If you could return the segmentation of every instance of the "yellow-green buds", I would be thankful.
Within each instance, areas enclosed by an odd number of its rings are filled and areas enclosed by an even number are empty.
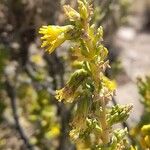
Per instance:
[[[114,135],[118,138],[117,139],[121,141],[124,136],[125,136],[128,131],[127,132],[127,128],[123,129],[118,129],[114,131]]]
[[[46,52],[47,50],[50,54],[51,53],[59,46],[65,41],[69,39],[70,37],[69,31],[73,29],[73,26],[71,25],[64,26],[62,27],[58,26],[54,26],[48,25],[50,26],[42,26],[39,31],[39,33],[43,35],[41,38],[43,41],[42,45],[40,46],[46,48]]]
[[[101,60],[105,60],[106,59],[108,55],[108,51],[107,48],[101,45],[98,47],[98,51],[100,55]]]
[[[142,133],[140,142],[143,148],[143,149],[150,148],[150,124],[146,124],[148,125],[144,125],[141,129],[141,133]]]
[[[64,8],[65,13],[69,20],[72,21],[76,21],[80,20],[80,14],[78,12],[68,5],[65,5]]]
[[[145,145],[145,147],[150,148],[150,135],[146,135],[144,138],[146,147]]]
[[[64,8],[65,13],[70,21],[78,21],[82,19],[84,20],[88,19],[90,11],[89,13],[88,10],[88,4],[85,0],[84,2],[80,0],[78,0],[78,7],[79,13],[71,7],[69,5],[65,5]]]
[[[126,106],[120,105],[117,105],[113,106],[108,116],[108,121],[110,125],[112,125],[118,123],[122,121],[125,121],[128,117],[131,110],[133,106],[131,105],[124,105]]]
[[[71,126],[75,126],[77,128],[84,128],[86,119],[89,113],[91,105],[91,98],[92,96],[88,93],[84,94],[79,96],[81,97],[78,97],[77,102],[76,110],[74,114],[73,120],[72,121]]]
[[[128,147],[125,147],[125,143],[123,143],[123,140],[127,133],[127,128],[123,129],[118,129],[114,131],[111,144],[110,145],[110,150],[122,150]]]
[[[102,82],[103,86],[107,88],[109,91],[113,92],[116,88],[116,82],[112,80],[112,81],[105,76],[102,77]]]
[[[137,147],[132,146],[131,145],[130,150],[138,150]]]
[[[102,76],[101,79],[100,95],[101,98],[105,99],[105,101],[106,103],[110,101],[111,100],[113,95],[114,95],[116,87],[116,82],[112,80],[112,81],[105,76],[104,75],[100,75]]]
[[[150,135],[150,124],[146,125],[144,125],[141,130],[144,135]]]
[[[66,85],[63,89],[59,90],[56,91],[56,99],[58,99],[60,101],[64,100],[66,102],[72,102],[78,94],[76,91],[78,88],[88,76],[88,74],[84,69],[80,69],[73,73],[70,79]]]
[[[88,127],[93,130],[95,129],[97,133],[98,132],[101,133],[102,132],[102,128],[99,126],[99,122],[95,119],[93,119],[87,118],[86,121]]]
[[[103,27],[101,26],[97,29],[97,33],[96,37],[100,39],[103,37]]]
[[[87,9],[87,3],[85,0],[84,2],[80,0],[78,0],[79,7],[78,5],[79,12],[81,16],[82,19],[86,20],[88,18],[89,14],[88,10]]]
[[[80,131],[76,129],[72,129],[69,134],[72,140],[75,141],[79,138]]]

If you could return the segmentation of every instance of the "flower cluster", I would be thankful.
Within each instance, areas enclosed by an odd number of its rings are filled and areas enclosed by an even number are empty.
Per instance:
[[[128,148],[126,140],[124,140],[127,130],[125,129],[112,131],[112,125],[126,120],[133,105],[127,105],[123,106],[117,105],[111,108],[106,106],[112,99],[114,95],[116,87],[116,83],[112,81],[105,76],[105,72],[106,68],[110,67],[107,59],[108,51],[106,47],[104,47],[102,43],[103,39],[103,28],[100,26],[98,29],[94,24],[90,24],[91,19],[91,15],[93,12],[92,5],[85,0],[78,0],[78,12],[69,6],[64,6],[65,13],[71,24],[63,27],[53,26],[42,27],[39,32],[43,35],[42,40],[44,40],[42,47],[46,47],[46,48],[50,53],[61,44],[65,41],[68,40],[72,41],[71,54],[72,52],[73,63],[79,64],[78,66],[66,84],[64,88],[56,91],[56,99],[65,103],[74,103],[76,104],[73,110],[73,114],[71,124],[70,122],[71,127],[70,136],[76,145],[78,150],[90,149],[94,150],[97,149],[101,150],[105,149],[116,150],[123,150],[124,148]]]

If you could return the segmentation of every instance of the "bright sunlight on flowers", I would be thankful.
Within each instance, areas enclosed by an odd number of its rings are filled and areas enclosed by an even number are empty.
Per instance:
[[[41,46],[42,48],[46,48],[46,52],[47,50],[50,54],[51,53],[59,46],[65,41],[69,39],[70,37],[68,33],[72,28],[73,30],[73,26],[72,25],[62,26],[63,27],[50,25],[48,26],[42,26],[39,31],[39,33],[43,35],[41,38],[42,42],[43,41]]]

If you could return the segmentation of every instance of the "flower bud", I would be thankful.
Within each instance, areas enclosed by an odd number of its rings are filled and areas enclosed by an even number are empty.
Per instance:
[[[68,102],[72,102],[75,98],[76,96],[77,98],[78,94],[76,91],[78,88],[88,76],[88,74],[84,69],[80,69],[73,73],[70,79],[66,85],[63,89],[59,90],[56,91],[56,99],[58,99],[60,101],[64,100],[64,101]]]
[[[87,5],[86,7],[87,3],[86,2],[82,2],[81,0],[78,1],[79,7],[78,6],[79,12],[81,16],[81,18],[85,20],[88,19],[89,13],[88,15]]]
[[[145,136],[144,140],[145,140],[146,147],[149,148],[150,148],[150,135],[146,135],[148,136]]]
[[[103,36],[103,27],[101,25],[97,30],[97,35],[96,35],[98,39],[102,38]]]
[[[78,12],[68,5],[65,5],[64,8],[65,13],[71,22],[72,21],[76,21],[80,20],[80,14]]]
[[[144,125],[141,130],[144,135],[150,135],[150,124],[146,125]]]
[[[133,106],[131,105],[124,105],[126,106],[120,105],[116,105],[114,106],[113,106],[108,116],[108,121],[110,125],[111,125],[124,121],[128,118],[130,110],[131,110]]]

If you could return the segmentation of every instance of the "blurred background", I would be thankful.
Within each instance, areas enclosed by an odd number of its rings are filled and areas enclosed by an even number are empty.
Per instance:
[[[68,49],[69,47],[69,43],[65,43],[53,53],[50,55],[44,52],[40,47],[40,38],[38,32],[39,28],[43,25],[53,24],[54,25],[65,25],[66,21],[63,12],[62,6],[65,4],[69,4],[74,8],[78,7],[76,0],[0,0],[0,150],[33,150],[31,149],[44,150],[52,149],[64,150],[75,149],[75,147],[69,140],[68,135],[69,121],[71,117],[71,110],[70,106],[65,105],[56,101],[54,97],[54,91],[64,86],[65,82],[71,71],[71,61]],[[106,72],[109,77],[116,80],[117,84],[116,96],[114,97],[113,104],[118,103],[126,104],[129,103],[133,103],[134,108],[130,117],[125,124],[130,129],[140,122],[142,116],[145,111],[145,105],[140,101],[141,97],[150,100],[150,81],[147,87],[149,94],[146,98],[141,94],[137,82],[137,78],[143,78],[150,75],[150,0],[97,0],[93,0],[94,10],[93,20],[97,26],[103,25],[104,29],[104,44],[109,50],[109,58],[112,68]]]

